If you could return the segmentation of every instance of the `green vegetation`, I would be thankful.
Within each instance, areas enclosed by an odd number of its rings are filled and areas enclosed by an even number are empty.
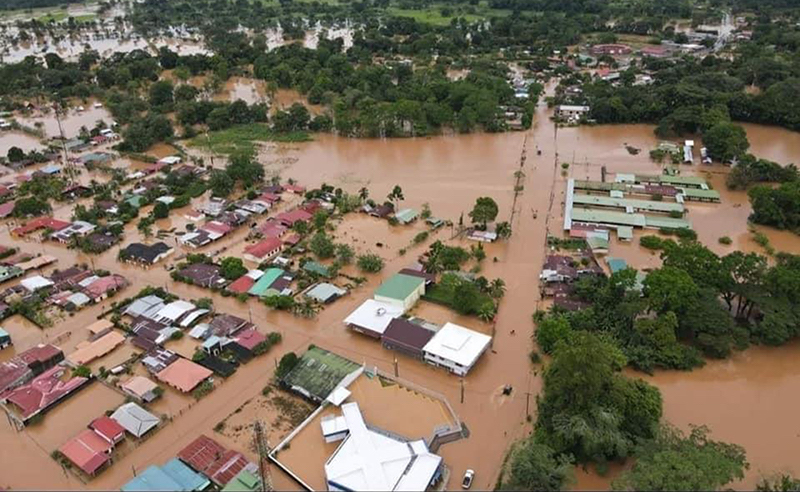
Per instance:
[[[425,298],[433,302],[445,305],[464,315],[491,315],[490,319],[494,314],[496,309],[492,297],[486,292],[482,290],[478,283],[463,278],[453,273],[445,273],[437,284],[428,288]]]
[[[302,142],[311,140],[309,134],[305,132],[294,132],[286,134],[280,134],[273,131],[268,125],[260,123],[249,124],[236,126],[223,130],[209,132],[205,135],[199,135],[189,142],[189,146],[204,148],[218,154],[233,154],[241,152],[254,153],[258,142]]]
[[[643,443],[636,451],[637,459],[632,469],[623,473],[613,484],[615,490],[655,491],[665,490],[678,491],[718,490],[732,481],[744,478],[744,472],[749,466],[746,460],[744,448],[740,446],[711,440],[708,435],[710,431],[704,427],[694,427],[688,436],[683,436],[679,430],[669,426],[662,426],[654,439]]]
[[[199,400],[211,393],[216,387],[210,381],[206,380],[201,383],[192,391],[192,395],[195,400]]]
[[[384,262],[382,258],[376,254],[372,253],[365,253],[367,254],[359,255],[357,258],[356,264],[361,271],[369,273],[376,273],[382,270],[384,266]]]

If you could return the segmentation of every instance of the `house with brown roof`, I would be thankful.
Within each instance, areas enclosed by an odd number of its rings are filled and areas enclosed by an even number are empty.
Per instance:
[[[213,372],[206,368],[187,359],[179,358],[177,360],[155,375],[157,378],[164,383],[182,392],[186,393],[190,392],[201,383],[212,376]]]
[[[423,349],[433,336],[435,332],[401,317],[398,317],[391,320],[381,337],[382,345],[387,348],[398,351],[415,358],[423,359]]]
[[[189,280],[191,284],[207,288],[220,288],[225,285],[226,279],[222,276],[220,267],[214,264],[200,263],[196,263],[187,266],[179,271],[177,274]]]

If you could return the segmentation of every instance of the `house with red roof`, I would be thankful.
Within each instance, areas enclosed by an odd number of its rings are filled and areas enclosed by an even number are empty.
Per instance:
[[[208,232],[213,235],[217,235],[217,238],[221,237],[227,234],[232,231],[232,227],[225,223],[217,221],[210,221],[202,226],[200,229]]]
[[[110,462],[110,454],[113,446],[94,431],[87,429],[68,441],[59,448],[59,452],[68,460],[86,474],[90,476],[94,475]]]
[[[67,370],[62,367],[56,366],[35,377],[31,382],[0,395],[0,401],[6,404],[11,417],[24,425],[33,417],[49,409],[71,394],[85,386],[90,380],[86,378],[77,376],[65,381],[61,379]]]
[[[267,337],[256,329],[252,328],[250,329],[242,330],[235,336],[234,341],[239,345],[252,352],[257,345],[267,340]]]
[[[59,231],[71,225],[70,222],[63,221],[49,217],[40,217],[30,221],[25,225],[12,230],[12,234],[19,236],[24,236],[33,232],[44,229],[48,229],[54,231]]]
[[[113,274],[104,277],[100,277],[84,287],[84,292],[95,302],[101,301],[107,298],[110,294],[119,290],[127,286],[129,282],[123,277],[117,274]]]
[[[263,272],[259,270],[253,270],[234,281],[226,287],[226,290],[235,294],[247,293]]]
[[[293,227],[295,223],[300,222],[309,222],[313,217],[312,213],[302,209],[296,209],[291,211],[285,212],[278,214],[275,218],[279,223],[289,228]]]
[[[268,238],[272,237],[278,238],[282,237],[289,229],[284,225],[275,220],[271,219],[266,221],[257,228],[257,232],[261,234],[263,237]]]
[[[245,248],[243,256],[246,260],[256,263],[261,263],[270,259],[279,254],[281,250],[282,244],[281,240],[276,238],[266,238],[258,242]]]
[[[294,184],[285,184],[287,185],[283,185],[283,187],[284,191],[302,195],[306,192],[306,188],[303,186],[298,185]]]
[[[201,435],[178,453],[178,458],[199,473],[203,474],[220,487],[224,487],[243,469],[250,463],[242,453],[227,449],[216,441],[204,435]]]
[[[121,442],[125,436],[125,429],[115,420],[107,416],[101,416],[92,421],[89,425],[89,428],[110,444],[112,447]]]
[[[9,216],[13,213],[15,206],[15,202],[11,201],[1,204],[0,205],[0,218],[5,218]]]

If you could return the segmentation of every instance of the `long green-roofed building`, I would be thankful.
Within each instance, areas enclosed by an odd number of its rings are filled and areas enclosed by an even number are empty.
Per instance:
[[[635,199],[619,198],[580,194],[575,194],[573,200],[576,205],[615,208],[627,210],[669,213],[675,212],[684,213],[685,209],[682,204],[674,202],[652,201]]]

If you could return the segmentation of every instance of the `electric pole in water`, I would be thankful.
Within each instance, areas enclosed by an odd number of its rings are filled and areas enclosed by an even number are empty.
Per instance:
[[[271,474],[268,460],[269,446],[264,434],[262,425],[260,421],[256,420],[254,424],[254,438],[255,444],[259,457],[259,472],[261,485],[260,489],[262,492],[273,491],[274,489],[272,483]]]

